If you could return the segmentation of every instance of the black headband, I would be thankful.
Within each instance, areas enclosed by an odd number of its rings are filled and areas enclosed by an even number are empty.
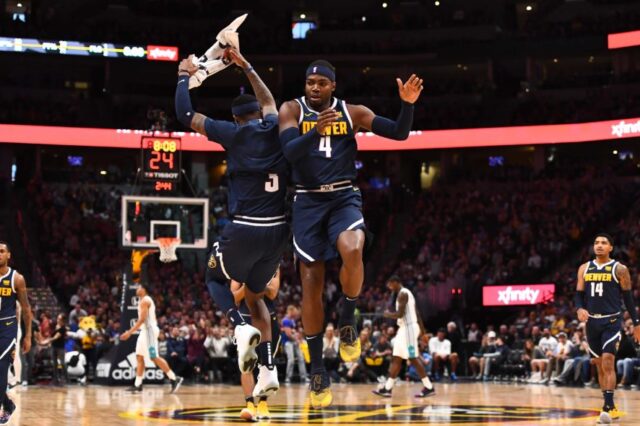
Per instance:
[[[321,75],[326,77],[333,82],[335,79],[335,72],[330,68],[324,65],[312,65],[308,67],[306,73],[306,77],[312,74],[316,74]]]
[[[232,114],[236,116],[240,116],[254,112],[259,111],[260,111],[260,106],[258,102],[254,101],[255,102],[244,103],[246,104],[237,105],[232,107]]]

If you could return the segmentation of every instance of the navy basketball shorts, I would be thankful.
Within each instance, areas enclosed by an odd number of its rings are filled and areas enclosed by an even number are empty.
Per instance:
[[[622,319],[621,314],[616,316],[603,318],[589,318],[586,324],[586,333],[587,341],[591,355],[595,357],[599,357],[604,353],[609,353],[615,355],[617,352],[619,343],[621,339]]]
[[[272,342],[273,353],[275,354],[277,352],[280,342],[280,328],[277,316],[274,301],[265,297],[264,300],[270,315],[271,322]],[[251,324],[251,315],[247,305],[243,299],[240,305],[238,310],[241,316],[242,316],[246,323]]]
[[[7,357],[11,357],[14,350],[18,351],[17,350],[18,345],[17,338],[17,322],[16,318],[12,318],[14,319],[2,320],[0,323],[0,359],[4,359]],[[8,359],[11,361],[11,358]]]
[[[220,238],[213,245],[208,257],[206,276],[206,281],[224,281],[232,279],[240,283],[245,283],[252,292],[257,293],[264,291],[266,285],[270,282],[279,266],[289,238],[289,226],[285,223],[273,226],[258,226],[239,224],[232,222],[226,225]]]
[[[294,245],[297,256],[306,263],[333,259],[339,256],[336,245],[339,236],[343,231],[365,229],[364,220],[362,212],[362,197],[360,191],[356,188],[348,188],[340,191],[321,193],[299,193],[295,195],[292,211],[292,223],[294,239]]]

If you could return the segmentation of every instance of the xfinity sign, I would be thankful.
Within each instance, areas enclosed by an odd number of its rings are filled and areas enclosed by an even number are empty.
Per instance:
[[[528,285],[489,286],[483,287],[483,306],[511,306],[534,305],[553,301],[555,292],[555,284],[530,284]]]

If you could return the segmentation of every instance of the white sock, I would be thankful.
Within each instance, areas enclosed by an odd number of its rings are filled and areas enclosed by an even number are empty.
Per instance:
[[[434,387],[433,386],[428,376],[426,376],[421,379],[421,380],[423,384],[425,387],[426,388],[430,390]]]
[[[141,386],[143,381],[143,376],[138,376],[136,375],[135,381],[134,385],[137,387]]]
[[[397,380],[397,378],[393,378],[389,377],[386,382],[385,385],[385,389],[388,390],[392,390]]]
[[[166,372],[167,377],[171,380],[173,381],[176,380],[176,376],[174,372],[171,369],[167,374]]]

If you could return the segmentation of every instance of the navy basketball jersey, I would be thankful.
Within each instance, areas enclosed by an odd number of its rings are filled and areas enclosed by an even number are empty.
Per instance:
[[[345,101],[334,98],[331,105],[340,117],[329,127],[325,136],[321,137],[318,144],[310,147],[308,153],[293,164],[293,179],[296,184],[308,187],[313,187],[348,180],[354,180],[356,176],[355,159],[356,161],[357,147],[353,126]],[[317,123],[318,112],[308,106],[304,96],[295,100],[300,106],[299,126],[301,135],[314,130]]]
[[[279,139],[277,114],[269,114],[262,120],[253,120],[240,126],[234,123],[207,120],[207,133],[210,139],[218,141],[224,148],[227,154],[227,172],[229,179],[228,212],[232,216],[267,217],[283,216],[285,212],[285,199],[289,173],[288,164],[283,155]]]
[[[622,296],[621,287],[615,273],[618,261],[612,260],[603,265],[599,265],[593,260],[588,263],[584,276],[586,299],[586,309],[591,314],[598,314],[605,315],[619,313],[622,309]]]
[[[8,272],[0,278],[0,320],[12,318],[16,317],[16,308],[17,298],[14,284],[15,276],[15,270],[10,267]]]

